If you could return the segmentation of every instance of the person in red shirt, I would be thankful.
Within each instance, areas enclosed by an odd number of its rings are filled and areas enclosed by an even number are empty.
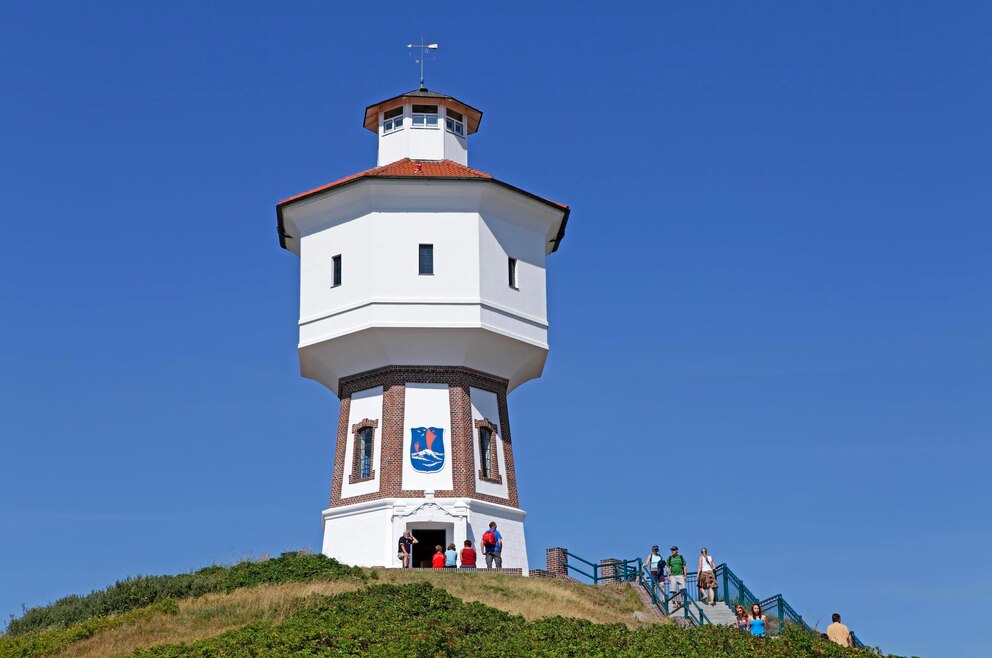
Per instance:
[[[465,540],[464,547],[461,551],[461,568],[476,568],[477,555],[475,550],[472,546],[471,540]]]
[[[439,544],[436,548],[436,552],[432,558],[432,565],[434,569],[444,569],[446,560],[442,545],[441,547]]]

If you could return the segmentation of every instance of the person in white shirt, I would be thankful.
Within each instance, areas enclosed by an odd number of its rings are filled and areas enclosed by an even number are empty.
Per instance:
[[[697,573],[697,585],[700,591],[703,592],[703,599],[708,590],[709,605],[716,606],[716,594],[717,584],[715,574],[715,562],[709,554],[706,547],[700,548],[701,554],[698,560]]]

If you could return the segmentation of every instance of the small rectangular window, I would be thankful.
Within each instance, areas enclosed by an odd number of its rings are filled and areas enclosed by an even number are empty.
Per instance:
[[[480,455],[482,478],[490,480],[493,476],[493,449],[492,432],[489,428],[483,427],[479,429],[480,445]]]
[[[342,277],[342,259],[341,255],[337,255],[332,258],[333,267],[332,282],[332,287],[340,286]]]
[[[433,244],[419,244],[419,274],[424,275],[431,275],[434,273],[433,260]]]
[[[413,127],[423,127],[436,128],[439,126],[438,105],[413,105],[412,108],[413,111],[412,122]]]
[[[508,260],[508,279],[510,288],[518,289],[517,282],[517,259],[510,257]]]
[[[445,124],[448,131],[460,135],[464,135],[464,128],[463,115],[460,113],[446,108],[446,115]]]
[[[383,129],[384,134],[393,132],[402,128],[403,122],[403,118],[402,116],[384,122]]]
[[[403,107],[399,107],[385,112],[383,116],[383,133],[386,134],[401,129],[403,124]]]

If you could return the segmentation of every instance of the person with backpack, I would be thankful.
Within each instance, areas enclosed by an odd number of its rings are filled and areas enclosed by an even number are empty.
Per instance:
[[[681,605],[685,603],[686,572],[686,559],[678,553],[678,547],[673,545],[671,549],[672,554],[667,558],[667,564],[669,571],[669,585],[673,598],[678,597]]]
[[[716,606],[716,596],[717,582],[715,572],[715,563],[712,557],[709,555],[706,547],[702,546],[697,568],[697,585],[702,595],[700,599],[705,598],[705,594],[708,590],[709,605]]]
[[[502,561],[501,554],[503,545],[503,541],[501,535],[497,529],[497,523],[493,521],[489,523],[489,528],[482,536],[482,542],[487,569],[492,569],[495,561],[496,569],[502,569]]]
[[[665,563],[664,558],[660,555],[658,544],[651,547],[651,553],[644,559],[644,568],[648,570],[651,577],[661,593],[664,597],[664,573]]]

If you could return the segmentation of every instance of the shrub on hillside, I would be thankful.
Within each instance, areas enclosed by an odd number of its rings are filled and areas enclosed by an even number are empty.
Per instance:
[[[69,645],[92,637],[98,633],[123,625],[150,618],[162,613],[176,615],[179,609],[175,600],[167,599],[155,604],[117,616],[92,618],[65,628],[37,633],[28,633],[15,636],[0,635],[0,658],[33,658],[55,654],[65,650]]]
[[[140,658],[204,658],[222,655],[231,658],[261,656],[471,656],[501,658],[508,656],[600,657],[629,656],[680,656],[686,658],[835,658],[866,656],[866,652],[847,649],[789,626],[779,639],[754,638],[733,628],[709,626],[697,629],[684,629],[671,623],[632,630],[621,624],[598,624],[572,618],[554,617],[531,622],[476,602],[467,603],[426,583],[406,585],[379,585],[330,597],[314,597],[311,604],[277,625],[258,623],[189,644],[164,645],[135,651],[133,655]]]
[[[182,599],[214,592],[228,592],[236,588],[267,584],[312,580],[329,580],[341,578],[366,578],[361,569],[344,565],[333,559],[320,555],[293,552],[283,554],[277,558],[257,562],[245,561],[230,567],[210,566],[193,573],[162,576],[138,576],[120,581],[103,590],[95,591],[85,596],[71,595],[46,606],[29,609],[22,617],[10,621],[6,634],[13,635],[53,628],[63,628],[90,618],[125,612],[168,599]]]

